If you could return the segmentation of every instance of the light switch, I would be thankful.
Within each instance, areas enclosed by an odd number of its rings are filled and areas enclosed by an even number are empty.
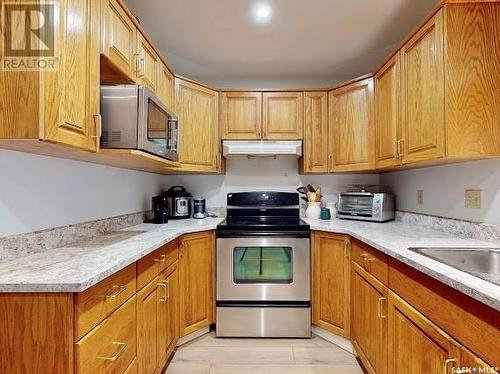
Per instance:
[[[481,190],[471,189],[467,189],[469,190],[465,190],[465,207],[471,209],[481,209]]]

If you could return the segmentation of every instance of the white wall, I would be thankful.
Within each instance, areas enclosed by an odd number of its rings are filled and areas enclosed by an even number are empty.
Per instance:
[[[177,184],[184,185],[193,195],[206,197],[208,207],[219,207],[226,206],[226,193],[233,192],[266,190],[277,191],[294,191],[297,187],[309,183],[322,186],[324,195],[326,200],[332,200],[334,194],[344,190],[348,184],[378,184],[379,176],[375,174],[331,175],[298,175],[298,163],[296,159],[282,157],[275,159],[248,159],[243,157],[238,159],[227,159],[225,176],[211,175],[198,176],[193,175],[173,176],[168,177],[169,185]]]
[[[66,225],[125,214],[139,212],[151,209],[151,197],[161,191],[161,185],[166,183],[164,176],[115,168],[87,163],[2,150],[0,150],[0,236],[10,235]]]
[[[487,223],[500,224],[500,160],[496,159],[425,168],[381,174],[381,184],[393,190],[397,197],[397,206],[398,210]],[[465,209],[465,189],[482,189],[482,209]],[[422,189],[424,193],[424,205],[417,205],[417,189]]]

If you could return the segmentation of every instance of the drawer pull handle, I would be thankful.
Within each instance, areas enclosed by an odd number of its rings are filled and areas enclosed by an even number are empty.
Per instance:
[[[167,301],[168,297],[167,290],[167,284],[164,282],[160,282],[159,284],[158,282],[158,287],[163,287],[164,292],[163,296],[159,298],[160,303],[161,302],[163,302]]]
[[[100,356],[96,357],[99,359],[101,359],[107,361],[116,361],[119,357],[124,351],[127,345],[126,343],[122,342],[112,342],[113,345],[117,345],[118,346],[118,350],[116,354],[110,357]]]
[[[154,259],[155,262],[166,262],[168,256],[164,254],[163,254],[159,257],[161,258]]]
[[[114,286],[113,289],[116,289],[110,293],[103,296],[101,296],[107,300],[111,300],[115,299],[126,290],[127,287],[123,285],[121,286]]]
[[[387,298],[385,297],[380,297],[378,300],[378,317],[382,319],[383,319],[387,318],[387,315],[384,315],[383,312],[383,301],[387,300]]]
[[[372,257],[370,257],[368,253],[363,253],[359,256],[362,257],[363,261],[372,261],[375,259]]]
[[[453,358],[449,358],[444,361],[444,374],[448,374],[448,364],[453,362],[457,362],[457,360]]]

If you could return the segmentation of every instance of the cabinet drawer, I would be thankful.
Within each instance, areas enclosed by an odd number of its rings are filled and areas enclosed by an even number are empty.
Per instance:
[[[156,250],[138,261],[137,262],[137,289],[141,289],[146,285],[160,273],[177,260],[178,256],[178,240],[175,239]]]
[[[77,341],[119,307],[136,292],[136,265],[134,263],[114,274],[88,289],[80,293],[75,294],[75,341]]]
[[[366,271],[372,275],[385,285],[388,285],[388,263],[387,256],[379,251],[360,241],[353,239],[352,242],[352,260],[362,267]]]
[[[76,344],[75,351],[75,371],[77,374],[90,373],[123,373],[129,366],[136,356],[136,340],[137,336],[136,313],[136,297],[134,296],[117,310],[109,317]]]

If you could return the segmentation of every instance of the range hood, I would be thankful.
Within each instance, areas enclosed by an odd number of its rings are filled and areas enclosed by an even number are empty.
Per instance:
[[[291,156],[298,158],[302,156],[302,141],[274,141],[270,140],[258,141],[259,140],[251,141],[227,141],[222,141],[223,155],[226,158],[234,156],[262,157],[285,156]]]

